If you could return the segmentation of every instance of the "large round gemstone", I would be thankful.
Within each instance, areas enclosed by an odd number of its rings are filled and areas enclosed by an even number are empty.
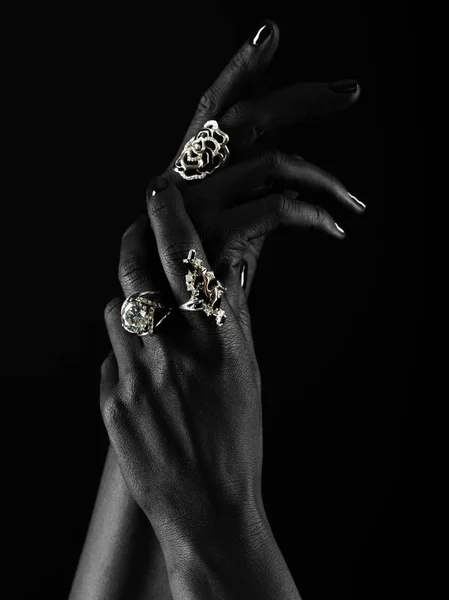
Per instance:
[[[154,312],[154,307],[138,299],[128,303],[128,305],[124,307],[122,314],[122,321],[123,327],[128,331],[140,335],[145,335],[152,332]]]

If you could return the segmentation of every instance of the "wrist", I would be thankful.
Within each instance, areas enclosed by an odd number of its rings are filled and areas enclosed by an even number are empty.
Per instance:
[[[215,548],[230,547],[247,544],[268,528],[268,521],[261,501],[242,502],[237,504],[223,501],[211,502],[196,501],[191,503],[185,498],[182,512],[178,506],[175,511],[168,509],[165,513],[163,519],[150,519],[157,535],[167,560],[171,562],[175,569],[182,568],[197,560],[206,553],[213,551]]]
[[[288,577],[283,579],[282,573],[288,570],[275,540],[262,505],[249,512],[231,513],[204,529],[194,527],[174,544],[165,544],[163,549],[172,592],[174,599],[192,600],[197,598],[236,599],[252,597],[265,598],[278,598],[279,586],[283,586]],[[285,595],[286,598],[299,598],[299,596]],[[283,581],[278,583],[277,578]]]
[[[152,505],[149,510],[144,510],[160,542],[162,549],[167,548],[167,554],[174,553],[181,555],[185,552],[188,556],[192,549],[217,537],[234,538],[249,537],[254,529],[260,527],[266,518],[260,488],[254,485],[234,486],[237,490],[230,493],[222,487],[217,486],[210,482],[206,487],[202,481],[197,485],[178,485],[177,489],[165,490],[157,505]]]

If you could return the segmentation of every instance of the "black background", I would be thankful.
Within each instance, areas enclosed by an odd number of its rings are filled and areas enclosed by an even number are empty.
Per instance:
[[[411,266],[413,247],[407,234],[407,215],[414,212],[415,191],[408,181],[415,124],[415,71],[413,51],[413,20],[406,3],[295,3],[279,1],[252,5],[239,2],[154,6],[138,9],[110,6],[101,14],[79,8],[11,15],[3,20],[1,143],[5,151],[2,161],[2,381],[5,437],[10,438],[2,458],[8,523],[14,531],[10,543],[11,577],[20,598],[66,598],[87,528],[107,447],[97,399],[99,367],[109,347],[101,316],[106,302],[119,292],[116,270],[121,232],[144,210],[144,189],[150,177],[164,169],[177,147],[201,93],[262,18],[273,18],[281,28],[281,42],[269,79],[273,88],[300,80],[358,79],[363,90],[356,107],[321,126],[289,129],[282,137],[281,148],[298,153],[331,171],[369,207],[361,218],[337,215],[348,236],[343,243],[309,234],[275,233],[266,244],[251,299],[255,337],[264,383],[265,454],[264,459],[264,499],[272,527],[303,598],[409,598],[414,590],[419,554],[411,519],[416,510],[410,495],[408,401],[414,354]],[[290,285],[281,284],[283,309],[269,310],[263,300],[267,287],[279,285],[284,274]]]

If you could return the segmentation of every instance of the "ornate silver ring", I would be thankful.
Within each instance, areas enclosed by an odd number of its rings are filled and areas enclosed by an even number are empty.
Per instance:
[[[196,136],[192,137],[185,145],[182,151],[175,162],[174,171],[180,175],[184,180],[191,180],[202,179],[211,174],[218,168],[224,165],[228,158],[230,153],[227,144],[229,141],[229,136],[218,127],[218,123],[214,120],[210,120],[205,123],[203,127]]]
[[[144,336],[149,334],[153,334],[154,329],[170,314],[171,308],[156,300],[156,298],[161,299],[162,295],[159,291],[148,291],[140,293],[135,293],[127,297],[123,303],[121,309],[121,322],[124,329],[129,332],[140,336]]]
[[[222,295],[226,289],[216,278],[213,271],[208,271],[202,264],[202,260],[196,257],[196,253],[193,249],[189,251],[188,257],[182,261],[188,264],[189,273],[185,276],[187,290],[191,292],[191,298],[185,303],[178,307],[182,310],[191,311],[204,311],[207,316],[215,316],[217,326],[222,326],[226,318],[226,312],[220,307]]]

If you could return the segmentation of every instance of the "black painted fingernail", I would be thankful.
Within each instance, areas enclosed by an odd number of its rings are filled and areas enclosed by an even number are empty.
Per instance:
[[[332,92],[337,93],[347,93],[347,94],[356,92],[358,88],[358,83],[354,80],[348,80],[336,82],[329,84],[329,88]]]
[[[338,231],[344,236],[346,236],[346,234],[342,227],[337,224],[339,223],[335,222],[334,223]]]
[[[252,40],[252,44],[255,45],[261,45],[263,42],[269,38],[272,32],[271,25],[267,22],[265,22],[259,26],[255,35],[253,39]]]
[[[246,287],[247,277],[247,273],[248,265],[246,261],[244,260],[243,259],[242,263],[240,280],[241,286],[244,290]]]
[[[349,197],[357,203],[361,208],[366,209],[366,205],[356,197],[350,193],[348,192]]]

